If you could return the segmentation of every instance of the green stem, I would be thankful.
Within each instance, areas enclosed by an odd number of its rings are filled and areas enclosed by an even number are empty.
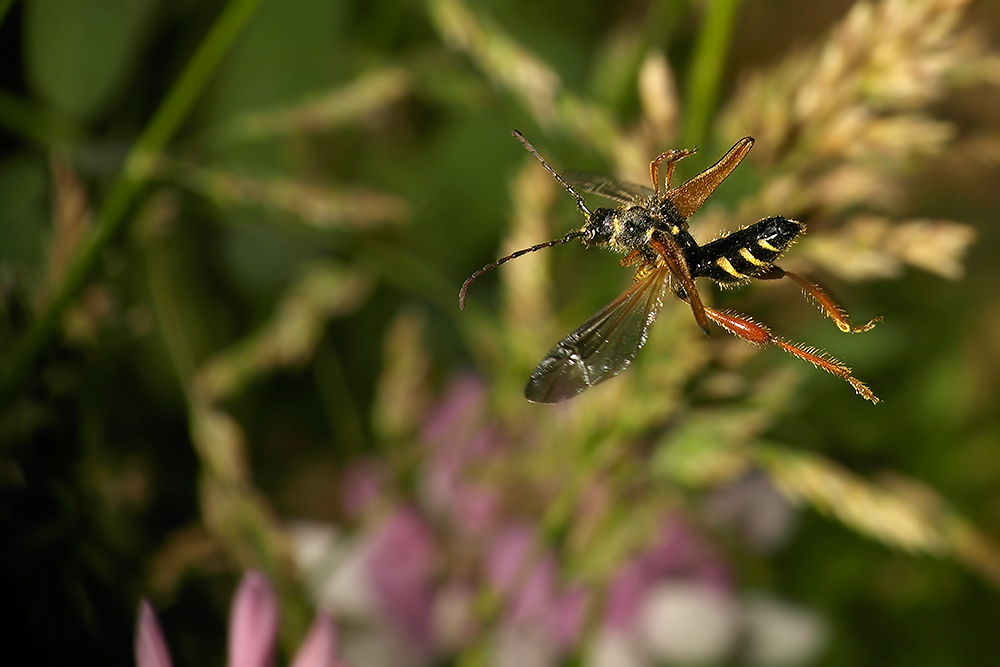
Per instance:
[[[217,20],[171,91],[129,153],[121,172],[99,210],[93,231],[85,238],[73,256],[61,282],[55,289],[40,313],[13,347],[10,365],[0,382],[0,396],[8,394],[23,381],[31,370],[37,357],[48,343],[63,311],[77,296],[104,250],[125,224],[127,212],[151,174],[151,161],[168,143],[217,68],[222,59],[253,14],[260,0],[232,0]]]
[[[705,140],[710,123],[715,112],[722,72],[728,51],[729,40],[736,17],[739,0],[711,0],[707,5],[706,14],[698,39],[685,93],[685,106],[683,116],[684,130],[682,134],[684,146],[696,146]]]
[[[145,253],[149,293],[154,313],[169,356],[176,371],[180,385],[186,398],[191,401],[191,380],[196,370],[195,357],[190,340],[182,324],[185,320],[179,309],[180,301],[173,289],[173,282],[170,277],[170,258],[162,240],[151,242]]]

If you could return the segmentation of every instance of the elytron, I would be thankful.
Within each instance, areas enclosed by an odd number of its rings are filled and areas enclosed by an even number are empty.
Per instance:
[[[775,215],[700,246],[688,231],[688,220],[746,156],[755,142],[750,136],[739,140],[717,163],[675,188],[670,187],[675,164],[696,151],[678,148],[660,154],[649,163],[652,189],[583,172],[558,173],[516,129],[512,134],[575,199],[586,223],[563,237],[520,250],[483,267],[467,279],[459,293],[459,306],[463,309],[468,286],[483,273],[525,254],[579,239],[585,244],[606,247],[623,255],[621,266],[638,265],[632,286],[552,348],[531,375],[524,392],[529,402],[559,403],[625,370],[643,345],[668,289],[689,305],[700,328],[707,334],[710,320],[753,345],[772,344],[849,382],[859,395],[875,404],[880,401],[844,364],[821,351],[774,337],[766,327],[743,315],[711,308],[703,304],[694,280],[703,276],[727,287],[753,280],[792,279],[845,334],[870,331],[881,318],[877,317],[860,326],[852,325],[847,312],[818,285],[773,264],[805,228],[802,223]],[[618,207],[589,209],[578,189],[619,202]],[[662,189],[659,175],[662,167],[666,171]]]

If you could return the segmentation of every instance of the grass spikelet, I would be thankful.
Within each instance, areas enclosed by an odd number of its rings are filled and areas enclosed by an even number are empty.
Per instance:
[[[313,352],[322,335],[325,324],[332,317],[350,312],[362,302],[368,290],[369,280],[357,272],[322,267],[311,271],[291,287],[271,319],[257,331],[214,357],[205,364],[198,375],[198,388],[214,401],[232,396],[254,378],[272,370],[304,363]]]
[[[923,553],[941,556],[949,551],[948,541],[937,522],[897,495],[863,481],[829,461],[810,454],[773,446],[759,448],[754,457],[767,471],[778,488],[793,502],[807,503],[822,513],[835,518],[854,529],[896,548],[913,553]]]
[[[753,133],[762,149],[754,157],[773,164],[791,158],[798,163],[835,158],[859,162],[873,161],[899,168],[915,155],[939,153],[951,135],[949,127],[924,115],[921,109],[941,97],[971,63],[988,57],[982,38],[960,25],[968,3],[964,0],[887,0],[856,3],[822,44],[789,57],[772,70],[755,75],[746,82],[724,113],[720,124],[726,134]]]

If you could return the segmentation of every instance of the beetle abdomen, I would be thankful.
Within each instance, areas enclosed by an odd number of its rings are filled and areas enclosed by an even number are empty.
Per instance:
[[[774,216],[760,221],[744,229],[737,231],[698,248],[689,259],[692,277],[707,277],[720,283],[729,284],[740,282],[760,273],[768,268],[804,229],[802,223],[779,216]]]

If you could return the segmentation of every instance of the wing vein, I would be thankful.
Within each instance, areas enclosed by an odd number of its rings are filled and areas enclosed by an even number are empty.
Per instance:
[[[571,397],[590,387],[618,374],[628,367],[646,340],[648,329],[662,305],[669,269],[664,265],[653,270],[553,347],[532,374],[525,391],[526,397],[533,402],[555,403]]]

